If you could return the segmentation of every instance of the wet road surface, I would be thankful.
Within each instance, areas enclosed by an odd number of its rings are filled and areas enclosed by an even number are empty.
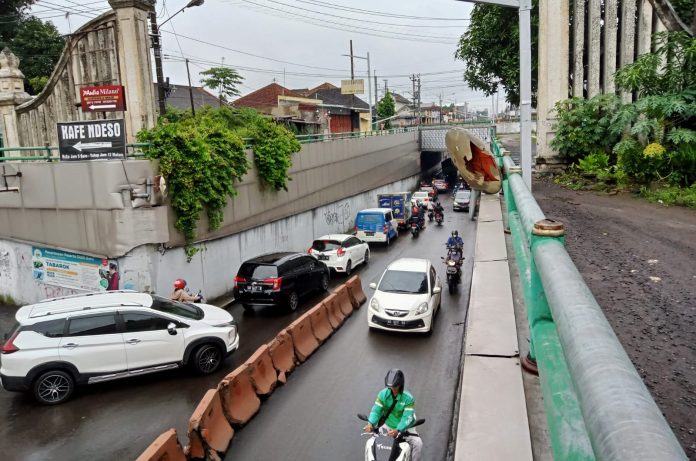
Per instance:
[[[287,384],[278,388],[263,405],[259,414],[243,429],[236,434],[229,452],[229,459],[252,460],[335,460],[360,458],[365,442],[360,436],[361,423],[354,414],[368,412],[388,368],[400,366],[406,372],[407,386],[416,397],[418,416],[429,419],[419,430],[424,440],[424,459],[444,459],[451,428],[455,392],[458,384],[460,355],[472,265],[474,224],[465,213],[452,213],[450,198],[441,197],[446,210],[444,226],[431,225],[416,240],[404,232],[390,247],[372,245],[370,264],[356,269],[369,298],[368,283],[376,281],[389,263],[400,257],[427,257],[433,262],[443,282],[442,308],[431,337],[367,332],[366,306],[347,320],[343,327],[304,364],[291,375]],[[178,370],[78,388],[70,402],[54,407],[38,406],[29,395],[0,391],[0,443],[3,460],[69,460],[80,459],[121,460],[134,459],[164,430],[174,427],[185,445],[188,418],[207,389],[215,387],[224,376],[242,363],[258,348],[324,296],[319,294],[304,300],[297,312],[291,314],[270,308],[257,307],[255,315],[244,315],[240,305],[234,304],[227,308],[239,323],[241,348],[227,359],[217,373],[202,377]],[[445,254],[444,241],[456,226],[465,241],[464,281],[456,295],[448,295],[440,256]],[[0,319],[0,337],[10,328],[12,319],[5,312]],[[343,283],[345,276],[333,277],[332,286]]]

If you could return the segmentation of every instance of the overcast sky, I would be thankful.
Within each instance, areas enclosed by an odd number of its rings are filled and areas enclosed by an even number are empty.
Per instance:
[[[340,80],[350,78],[350,59],[340,55],[349,53],[349,40],[353,40],[354,55],[365,57],[369,51],[372,69],[376,70],[381,98],[386,78],[390,90],[411,98],[412,87],[408,75],[421,73],[423,103],[438,102],[441,94],[444,104],[469,102],[470,107],[490,108],[490,99],[468,89],[462,80],[464,63],[453,58],[458,39],[466,29],[472,5],[457,0],[205,0],[204,5],[187,9],[163,25],[162,32],[165,76],[169,76],[172,83],[186,84],[186,70],[182,56],[190,59],[193,85],[199,85],[199,72],[215,65],[233,66],[246,79],[241,89],[243,95],[274,81],[289,88],[310,88],[327,81],[340,86]],[[107,0],[38,0],[31,11],[39,17],[53,22],[61,33],[67,34],[109,8]],[[186,4],[189,0],[157,0],[158,23],[163,22]],[[355,78],[367,77],[366,60],[355,59]]]

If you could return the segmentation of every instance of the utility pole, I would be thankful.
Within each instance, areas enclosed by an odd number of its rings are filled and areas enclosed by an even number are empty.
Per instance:
[[[416,113],[416,103],[417,99],[416,86],[416,75],[414,74],[409,78],[412,82],[412,93],[413,99],[412,108],[412,112],[415,117]]]
[[[159,111],[160,115],[164,115],[166,110],[164,82],[162,62],[160,35],[156,20],[156,14],[153,10],[150,15],[152,46],[154,52],[156,72],[157,88],[157,95]]]
[[[422,117],[421,104],[421,81],[420,74],[418,74],[417,77],[417,108],[419,120],[419,125]]]
[[[194,118],[195,116],[195,108],[194,104],[193,93],[191,85],[191,79],[189,67],[189,60],[187,57],[185,60],[187,72],[189,87],[189,92],[192,115]]]
[[[383,79],[384,85],[384,91],[385,97],[388,92],[388,81],[387,79]]]
[[[220,82],[218,90],[219,90],[219,107],[222,107],[222,82]],[[221,66],[224,67],[224,57],[222,57],[221,60]],[[190,81],[190,75],[189,77],[189,88],[191,84]],[[187,68],[187,72],[188,74],[188,70]]]
[[[442,124],[443,118],[443,113],[442,100],[443,98],[442,91],[439,96],[439,123]]]
[[[351,39],[350,42],[350,52],[351,72],[351,80],[354,80],[354,69],[353,50],[353,44]]]
[[[374,82],[375,98],[375,106],[377,105],[378,99],[378,81],[376,71],[377,70],[373,71]],[[369,79],[369,74],[368,77]]]

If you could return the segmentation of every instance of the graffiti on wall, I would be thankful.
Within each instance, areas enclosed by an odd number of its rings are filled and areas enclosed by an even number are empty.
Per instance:
[[[79,294],[84,292],[73,289],[65,287],[43,284],[41,286],[43,295],[45,299],[55,298],[74,295]]]
[[[348,227],[351,223],[352,219],[350,203],[348,201],[340,203],[337,203],[327,206],[323,213],[324,220],[328,226],[340,226],[344,228]]]
[[[0,291],[9,291],[14,284],[14,265],[13,257],[14,255],[12,249],[5,245],[0,244]]]

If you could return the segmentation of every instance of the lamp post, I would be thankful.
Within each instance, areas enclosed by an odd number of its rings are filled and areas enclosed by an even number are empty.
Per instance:
[[[165,99],[164,82],[162,62],[162,50],[159,29],[167,22],[187,8],[203,5],[204,0],[190,0],[187,4],[164,21],[158,26],[156,20],[156,15],[153,10],[150,14],[150,20],[152,32],[152,38],[155,61],[158,95],[158,103],[160,115],[164,114],[166,110]]]
[[[352,47],[350,55],[341,55],[344,56],[351,57],[351,78],[354,77],[352,69],[352,62],[353,58],[362,59],[367,61],[368,100],[369,107],[370,127],[370,131],[374,130],[373,129],[373,115],[372,92],[372,86],[370,77],[371,73],[370,60],[370,56],[369,52],[366,53],[366,57],[358,56],[352,54]]]

